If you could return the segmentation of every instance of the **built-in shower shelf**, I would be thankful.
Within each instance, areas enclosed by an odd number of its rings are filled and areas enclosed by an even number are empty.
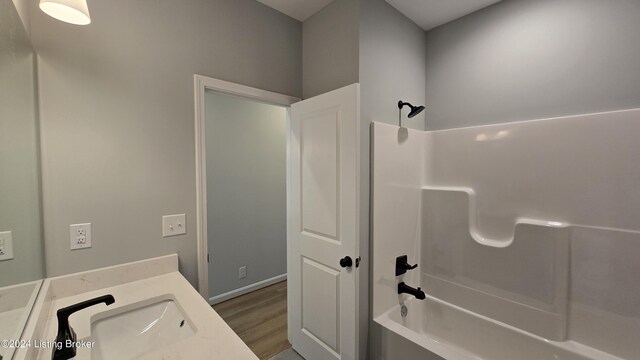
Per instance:
[[[555,229],[569,228],[569,224],[558,221],[553,221],[523,217],[515,218],[514,230],[510,237],[500,239],[483,236],[477,225],[476,195],[474,189],[467,187],[440,187],[426,186],[421,189],[427,192],[457,193],[460,195],[466,195],[468,203],[465,209],[460,209],[467,212],[468,225],[469,233],[473,240],[480,244],[492,247],[503,248],[511,245],[515,238],[516,229],[521,225],[526,225],[537,226]]]
[[[525,218],[518,218],[515,222],[512,235],[505,239],[492,239],[482,236],[476,226],[475,195],[473,189],[462,187],[423,187],[422,192],[422,255],[423,283],[429,294],[448,302],[552,340],[566,340],[569,263],[569,225],[564,223]]]

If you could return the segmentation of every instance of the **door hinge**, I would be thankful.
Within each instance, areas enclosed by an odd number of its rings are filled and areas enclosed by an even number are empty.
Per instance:
[[[210,261],[210,256],[211,255],[207,254],[207,263],[211,262]]]

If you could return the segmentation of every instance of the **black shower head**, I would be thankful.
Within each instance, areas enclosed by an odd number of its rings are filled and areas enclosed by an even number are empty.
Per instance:
[[[422,112],[425,108],[424,106],[419,106],[415,107],[413,106],[411,107],[411,111],[408,116],[410,118],[411,118],[417,115]]]
[[[422,112],[425,108],[424,106],[414,106],[407,102],[399,101],[398,104],[398,108],[401,109],[406,105],[410,107],[412,109],[411,110],[408,115],[408,118],[412,118]]]

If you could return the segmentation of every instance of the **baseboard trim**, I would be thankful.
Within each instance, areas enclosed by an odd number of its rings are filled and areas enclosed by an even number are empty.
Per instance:
[[[251,292],[274,284],[283,281],[287,279],[287,274],[282,274],[277,276],[248,285],[241,288],[237,289],[209,298],[209,304],[214,305],[222,302]]]

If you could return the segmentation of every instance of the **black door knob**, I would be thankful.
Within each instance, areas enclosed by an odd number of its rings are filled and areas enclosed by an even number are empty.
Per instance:
[[[352,259],[348,256],[347,256],[343,258],[339,261],[341,267],[346,268],[346,267],[350,267],[354,264],[353,263]]]

